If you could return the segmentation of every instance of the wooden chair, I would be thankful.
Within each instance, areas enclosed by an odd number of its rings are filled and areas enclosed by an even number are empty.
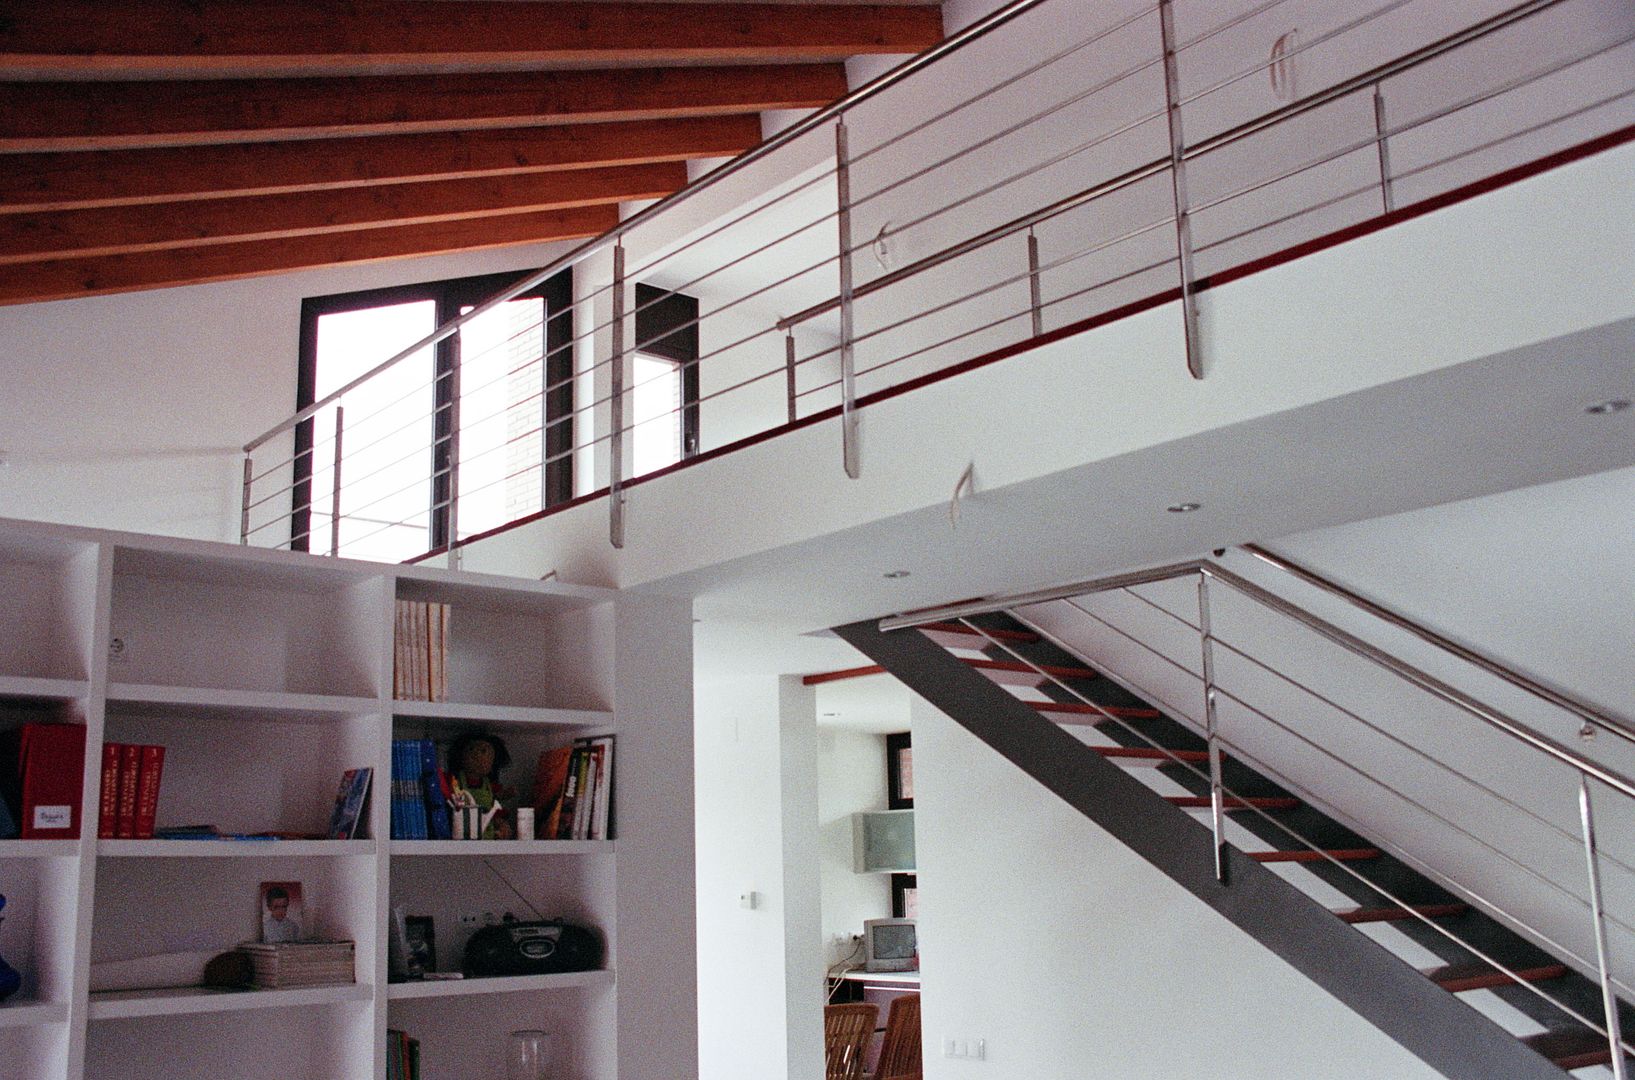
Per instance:
[[[824,1009],[826,1080],[862,1080],[864,1073],[864,1052],[875,1025],[878,1014],[875,1006],[865,1003],[828,1005]]]
[[[920,1075],[922,1068],[920,994],[904,994],[893,999],[890,1003],[881,1049],[874,1075],[879,1080],[892,1080],[899,1077]]]

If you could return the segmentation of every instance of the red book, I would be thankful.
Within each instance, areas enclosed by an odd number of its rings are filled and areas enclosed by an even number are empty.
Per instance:
[[[121,744],[119,801],[117,812],[116,837],[122,839],[134,838],[138,786],[141,767],[141,746],[134,744]]]
[[[150,839],[154,837],[156,813],[166,747],[157,745],[145,745],[140,747],[140,770],[135,805],[134,838],[139,839]]]
[[[80,836],[85,740],[86,729],[77,723],[27,724],[22,728],[20,757],[22,793],[21,837],[25,839],[76,839]]]
[[[117,813],[119,790],[119,769],[122,747],[117,743],[105,743],[103,747],[101,782],[98,821],[98,837],[104,839],[114,838],[116,834]]]

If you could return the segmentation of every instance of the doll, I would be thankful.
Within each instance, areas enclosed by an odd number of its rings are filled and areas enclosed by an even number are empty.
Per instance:
[[[514,790],[500,782],[500,776],[510,763],[510,756],[502,739],[490,734],[473,731],[462,735],[451,745],[448,756],[452,785],[451,804],[456,808],[475,807],[485,815],[491,810],[498,810],[482,833],[482,839],[512,839],[515,830],[505,807],[513,800]]]

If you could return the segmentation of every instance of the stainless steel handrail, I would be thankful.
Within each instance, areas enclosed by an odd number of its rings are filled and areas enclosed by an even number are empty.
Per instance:
[[[690,185],[626,219],[607,232],[584,243],[487,300],[325,397],[247,443],[243,450],[247,455],[269,440],[293,429],[324,407],[404,359],[451,336],[464,325],[543,282],[560,271],[585,260],[642,225],[815,131],[918,71],[940,61],[1016,19],[1047,0],[1013,0],[942,41],[938,45],[899,64],[835,102],[717,168]]]
[[[1209,560],[1197,560],[1005,597],[979,600],[908,613],[881,620],[881,630],[893,630],[1007,610],[1070,597],[1159,582],[1197,572],[1223,582],[1266,607],[1295,620],[1348,651],[1381,666],[1500,731],[1631,798],[1635,798],[1635,782],[1532,729],[1422,669],[1396,657]],[[1617,721],[1589,709],[1605,727],[1617,728]],[[1529,679],[1512,671],[1512,684],[1525,689]],[[1510,670],[1493,660],[1494,672]]]

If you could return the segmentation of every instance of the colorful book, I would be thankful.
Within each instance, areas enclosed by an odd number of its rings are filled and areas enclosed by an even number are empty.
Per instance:
[[[536,774],[533,806],[536,810],[536,836],[541,839],[554,839],[557,834],[573,748],[566,746],[544,751],[540,754]]]
[[[452,838],[452,821],[439,767],[436,744],[432,739],[425,738],[418,741],[420,763],[418,780],[419,792],[427,822],[427,834],[430,839],[446,840]]]
[[[364,832],[365,810],[373,770],[369,768],[347,770],[342,777],[326,836],[333,840],[347,840],[359,837]]]
[[[144,745],[139,748],[140,762],[134,821],[134,839],[153,839],[166,747],[159,745]]]
[[[116,837],[123,839],[135,838],[136,808],[141,766],[141,746],[136,744],[120,744],[119,797],[116,820]]]
[[[111,839],[116,837],[119,793],[119,770],[122,748],[120,743],[105,743],[103,747],[98,818],[98,839]]]

